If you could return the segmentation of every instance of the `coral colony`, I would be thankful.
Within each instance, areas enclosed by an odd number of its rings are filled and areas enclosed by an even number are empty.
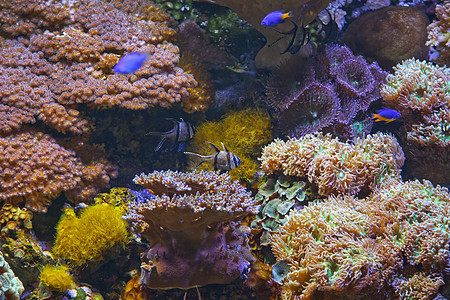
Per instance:
[[[70,0],[0,0],[0,299],[112,299],[251,299],[255,300],[362,299],[450,299],[450,118],[449,1],[255,0]]]

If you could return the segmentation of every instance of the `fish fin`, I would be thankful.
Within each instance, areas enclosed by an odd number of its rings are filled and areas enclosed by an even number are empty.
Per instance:
[[[187,155],[191,155],[199,158],[205,159],[209,158],[207,156],[203,156],[199,154],[191,152],[182,152]]]
[[[154,152],[156,152],[160,150],[164,143],[166,139],[165,138],[161,138],[160,142],[159,143],[154,150]]]
[[[294,12],[290,11],[286,13],[285,13],[281,16],[281,20],[285,20],[285,19],[293,17],[293,13]]]
[[[210,142],[205,141],[205,143],[207,143],[211,145],[216,151],[216,152],[220,152],[220,150],[217,146]]]
[[[164,133],[158,132],[149,132],[145,134],[145,136],[149,135],[153,135],[153,136],[157,135],[161,135]]]
[[[224,146],[223,141],[221,144],[225,152],[229,152],[225,145]]]
[[[185,142],[180,142],[178,146],[178,148],[177,152],[181,152],[184,148],[186,144]]]

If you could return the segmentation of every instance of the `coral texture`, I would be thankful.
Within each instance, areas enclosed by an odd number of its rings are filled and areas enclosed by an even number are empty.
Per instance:
[[[309,182],[317,185],[319,194],[325,196],[333,194],[343,194],[356,195],[364,188],[373,188],[389,175],[398,176],[405,159],[403,152],[396,139],[392,135],[379,133],[368,136],[364,139],[356,139],[353,144],[340,142],[329,135],[317,134],[308,134],[299,139],[291,139],[284,141],[278,139],[265,147],[260,158],[262,170],[266,173],[274,173],[278,171],[289,176],[295,176],[307,178]]]
[[[299,83],[298,90],[292,93],[285,87],[279,87],[275,85],[267,89],[276,90],[284,90],[278,95],[269,92],[269,101],[280,110],[278,117],[280,131],[289,136],[299,137],[303,135],[321,130],[325,132],[330,132],[344,139],[352,139],[356,136],[361,136],[370,132],[372,124],[371,116],[367,112],[370,104],[379,99],[380,84],[384,81],[387,73],[381,70],[376,63],[369,64],[361,57],[354,56],[349,48],[336,45],[328,45],[319,49],[316,61],[306,66],[306,72]]]
[[[0,200],[14,204],[25,203],[26,207],[36,211],[45,212],[52,199],[59,195],[62,191],[72,192],[74,201],[78,196],[89,196],[98,191],[96,184],[102,187],[109,182],[110,178],[106,171],[107,167],[100,163],[93,165],[85,165],[76,157],[74,152],[66,149],[57,144],[50,136],[40,133],[27,132],[22,134],[12,135],[0,139],[0,163],[2,170],[0,177]]]
[[[0,210],[0,223],[1,235],[12,235],[18,231],[24,230],[26,231],[32,229],[32,221],[33,213],[23,206],[23,208],[19,207],[6,203]]]
[[[248,191],[236,182],[232,182],[227,172],[220,175],[216,172],[199,171],[188,173],[169,171],[156,171],[147,175],[143,174],[135,177],[134,182],[148,189],[143,192],[134,192],[137,199],[129,204],[128,213],[125,217],[151,244],[150,249],[143,255],[140,282],[152,288],[187,288],[216,283],[228,283],[237,278],[253,260],[247,242],[246,231],[239,227],[239,222],[231,220],[249,213],[257,213],[258,206]]]
[[[288,264],[288,271],[282,282],[282,299],[417,299],[430,299],[443,298],[438,289],[444,282],[444,277],[448,275],[450,256],[448,249],[450,242],[449,220],[450,206],[450,197],[448,189],[432,185],[428,180],[422,183],[418,181],[402,182],[397,179],[389,178],[366,199],[358,199],[348,196],[330,197],[324,201],[312,204],[299,211],[290,212],[287,222],[271,238],[272,248],[278,260]]]
[[[2,252],[0,250],[0,299],[13,300],[19,300],[21,295],[24,290],[22,283],[14,274],[9,265],[5,260]]]
[[[377,61],[381,67],[387,70],[404,60],[409,58],[426,59],[428,55],[428,47],[425,45],[427,36],[427,27],[429,22],[426,14],[415,7],[409,6],[389,6],[373,11],[369,12],[363,15],[350,24],[343,37],[344,43],[348,45],[355,54],[363,55],[369,59]]]
[[[450,69],[446,67],[439,67],[428,62],[411,59],[403,62],[394,68],[395,72],[387,77],[387,83],[382,86],[381,93],[387,105],[401,112],[404,120],[402,128],[404,134],[401,141],[407,156],[411,163],[411,172],[418,178],[426,178],[431,180],[435,183],[449,184],[450,172],[448,165],[450,158]]]
[[[179,61],[178,47],[166,42],[176,33],[164,23],[142,20],[117,9],[110,3],[80,0],[71,2],[72,7],[63,7],[67,12],[67,21],[71,23],[63,27],[58,31],[48,31],[38,34],[32,34],[29,38],[15,39],[7,39],[0,53],[0,80],[5,83],[0,94],[2,99],[1,114],[3,120],[0,131],[5,132],[20,128],[23,123],[33,123],[36,117],[61,132],[80,133],[88,129],[86,120],[81,116],[77,106],[81,103],[86,103],[98,108],[121,107],[132,109],[142,109],[156,105],[168,107],[188,96],[187,88],[197,84],[192,76],[185,73],[174,65]],[[142,68],[130,75],[113,73],[112,69],[121,55],[135,51],[145,52],[151,55]],[[53,9],[51,4],[48,9]]]
[[[450,56],[450,1],[445,1],[441,4],[436,6],[436,15],[438,19],[433,21],[427,28],[428,32],[428,39],[426,44],[430,46],[434,46],[439,52],[439,56],[436,60],[441,66],[445,65],[449,66]]]
[[[110,249],[115,245],[126,244],[128,235],[127,224],[122,218],[122,210],[111,205],[104,203],[90,206],[83,210],[79,218],[77,217],[72,210],[68,209],[59,222],[56,228],[56,239],[53,248],[53,253],[67,260],[72,264],[76,266],[80,266],[91,261],[97,261],[103,259],[106,250]]]
[[[41,271],[39,278],[41,282],[52,290],[57,291],[64,292],[68,289],[74,288],[76,284],[73,279],[69,272],[69,267],[62,265],[57,266],[49,265],[45,265]]]
[[[258,68],[267,69],[274,69],[283,61],[292,56],[288,53],[280,55],[288,46],[290,38],[281,40],[269,47],[269,45],[280,37],[280,33],[260,24],[262,20],[266,15],[275,10],[293,11],[294,17],[290,19],[300,28],[312,22],[321,11],[327,7],[331,0],[285,0],[277,2],[275,6],[271,0],[255,0],[251,1],[229,0],[195,0],[197,1],[214,3],[220,5],[228,7],[238,14],[240,18],[246,21],[262,34],[266,37],[267,43],[265,47],[259,51],[255,59],[255,63]],[[282,32],[288,32],[292,30],[293,25],[289,22],[285,22],[285,24],[278,24],[277,29]]]

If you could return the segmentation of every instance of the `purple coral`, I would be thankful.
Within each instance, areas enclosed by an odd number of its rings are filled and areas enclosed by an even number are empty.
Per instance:
[[[315,132],[330,124],[336,118],[339,108],[339,101],[331,86],[322,84],[316,82],[312,82],[294,95],[290,100],[291,100],[286,109],[282,111],[279,117],[280,121],[279,125],[280,129],[292,136],[302,136],[306,134]]]
[[[235,219],[248,213],[256,213],[259,207],[249,193],[238,182],[232,182],[228,174],[219,174],[215,172],[195,172],[187,173],[168,171],[156,171],[148,175],[142,174],[135,177],[134,182],[148,189],[154,196],[139,192],[136,200],[130,203],[126,217],[143,237],[151,243],[150,249],[142,256],[140,283],[152,288],[187,288],[209,284],[223,284],[228,283],[240,276],[253,260],[248,243],[247,234],[249,229]]]
[[[360,136],[370,131],[372,124],[371,116],[367,111],[370,105],[375,101],[381,98],[379,93],[380,85],[385,79],[387,75],[376,63],[369,64],[361,57],[355,57],[347,46],[328,45],[319,49],[317,59],[306,67],[307,71],[302,78],[302,87],[298,93],[292,93],[282,107],[278,118],[281,131],[285,134],[297,137],[320,130],[327,132],[332,132],[337,135],[341,132],[345,133],[342,138],[351,139],[355,136]],[[323,97],[324,88],[320,88],[313,93],[306,94],[309,98],[303,105],[299,98],[303,93],[311,87],[312,84],[316,90],[318,86],[327,87],[326,95],[334,95],[330,97]],[[339,132],[335,132],[332,128],[340,128]],[[316,114],[322,112],[321,116]]]

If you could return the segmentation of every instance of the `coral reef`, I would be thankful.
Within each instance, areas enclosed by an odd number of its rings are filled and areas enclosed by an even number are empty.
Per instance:
[[[381,98],[379,94],[380,85],[385,79],[387,73],[381,70],[376,63],[368,64],[361,56],[355,57],[349,48],[336,45],[326,45],[318,50],[317,59],[305,67],[306,71],[301,80],[292,87],[286,87],[284,83],[270,82],[267,87],[268,102],[279,111],[278,118],[280,131],[289,136],[300,137],[306,134],[318,131],[330,132],[344,140],[350,140],[356,137],[360,137],[370,132],[372,125],[372,117],[367,111],[371,104]]]
[[[450,2],[444,1],[445,2],[435,7],[436,12],[437,20],[435,20],[427,27],[428,33],[428,39],[426,45],[430,46],[434,46],[439,53],[439,57],[435,60],[438,64],[442,66],[447,65],[448,67],[450,60],[450,21],[449,23],[450,15]]]
[[[450,197],[448,189],[433,185],[426,180],[422,183],[418,181],[402,182],[397,179],[389,178],[366,199],[356,199],[347,195],[338,197],[332,196],[325,201],[312,204],[299,211],[290,212],[287,222],[271,238],[272,248],[279,262],[287,263],[288,269],[282,280],[282,299],[411,299],[415,295],[420,299],[428,299],[443,298],[438,288],[444,284],[444,278],[448,276],[450,233],[449,229]]]
[[[229,175],[225,173],[220,175],[216,172],[197,171],[189,173],[184,173],[173,171],[156,171],[147,175],[143,174],[135,177],[134,182],[146,188],[143,192],[134,192],[137,199],[130,203],[125,219],[131,221],[138,232],[150,242],[150,249],[142,257],[140,283],[152,288],[187,288],[215,283],[228,283],[240,276],[253,259],[247,243],[247,234],[245,228],[239,227],[239,222],[232,220],[249,213],[257,213],[258,207],[250,193],[236,182],[232,182]]]
[[[22,283],[14,274],[9,265],[6,261],[4,257],[2,252],[0,250],[0,298],[8,300],[19,300],[21,295],[24,290]]]
[[[404,121],[402,128],[403,135],[400,141],[410,162],[407,170],[418,178],[426,178],[436,183],[449,185],[450,172],[448,166],[448,162],[450,158],[450,69],[446,67],[439,67],[427,62],[413,59],[409,59],[396,66],[394,74],[387,76],[387,83],[382,86],[381,93],[386,104],[402,113]]]
[[[396,139],[392,135],[379,133],[368,136],[364,139],[357,138],[353,144],[339,142],[337,138],[333,139],[329,134],[318,133],[314,135],[308,134],[299,139],[289,139],[287,142],[277,139],[264,148],[260,159],[262,170],[269,174],[281,171],[284,175],[306,178],[311,183],[317,185],[319,194],[325,196],[333,194],[341,194],[356,195],[362,190],[372,189],[385,179],[389,175],[398,176],[405,159],[403,152]]]
[[[72,191],[74,201],[78,197],[85,198],[98,192],[96,185],[103,187],[109,182],[110,177],[107,171],[107,166],[100,163],[92,165],[85,165],[76,157],[74,152],[66,149],[57,144],[50,136],[37,132],[31,132],[10,135],[6,137],[0,137],[0,160],[2,171],[0,178],[0,200],[16,205],[23,203],[31,210],[45,212],[52,199],[64,191]]]
[[[418,59],[426,59],[428,55],[428,47],[425,45],[427,36],[427,27],[429,23],[428,19],[425,13],[413,7],[397,6],[389,6],[373,11],[369,12],[363,15],[350,24],[343,37],[343,42],[349,46],[355,54],[361,54],[367,59],[376,61],[383,68],[387,70],[404,60],[414,57]]]
[[[319,1],[313,0],[289,0],[281,2],[276,5],[270,0],[254,0],[250,2],[235,0],[196,0],[203,2],[208,2],[228,7],[238,14],[240,18],[246,21],[262,34],[263,34],[267,41],[266,46],[259,51],[255,59],[255,66],[262,69],[274,69],[282,62],[290,58],[291,55],[287,53],[280,55],[288,46],[290,38],[280,40],[269,48],[269,45],[279,38],[280,34],[270,28],[261,25],[261,21],[266,15],[275,10],[293,11],[294,17],[290,19],[300,28],[312,22],[321,11],[327,7],[331,0],[323,0]],[[280,32],[287,32],[291,31],[293,26],[289,21],[276,27]]]
[[[261,202],[260,206],[260,210],[253,221],[252,221],[250,226],[254,234],[261,233],[259,236],[259,245],[264,246],[268,246],[270,233],[278,231],[279,227],[286,221],[286,216],[292,209],[301,207],[309,198],[307,195],[307,181],[297,179],[297,178],[281,174],[280,176],[268,178],[267,181],[258,188],[258,192],[255,197],[255,200]]]
[[[1,235],[5,235],[10,236],[18,231],[24,230],[25,231],[32,229],[32,221],[33,213],[26,208],[18,207],[6,202],[0,210],[0,223]]]
[[[198,127],[193,139],[187,146],[188,151],[200,153],[209,153],[211,149],[209,144],[203,143],[207,141],[219,146],[222,141],[229,151],[235,154],[241,159],[241,163],[239,167],[230,171],[230,176],[234,179],[241,179],[252,180],[254,176],[259,170],[259,166],[257,162],[257,157],[263,145],[267,144],[272,139],[272,127],[269,115],[264,111],[250,108],[240,111],[230,112],[223,117],[223,119],[217,122],[206,122]],[[212,166],[202,165],[201,168],[208,170],[212,170]]]
[[[72,277],[69,272],[69,267],[62,265],[57,266],[49,265],[45,265],[42,269],[39,278],[41,283],[48,287],[51,290],[55,291],[64,292],[69,289],[73,288],[76,285]]]
[[[87,129],[86,122],[77,109],[77,104],[86,103],[102,108],[117,106],[132,109],[142,109],[157,105],[167,107],[187,96],[187,88],[197,84],[192,76],[184,73],[180,68],[174,67],[179,58],[177,47],[165,41],[173,38],[175,31],[162,22],[144,21],[116,9],[112,4],[98,1],[71,1],[73,7],[64,8],[71,12],[70,19],[71,23],[57,31],[31,35],[29,39],[8,39],[0,52],[0,77],[5,84],[1,92],[3,124],[2,131],[6,132],[20,127],[22,123],[34,122],[35,117],[60,131],[79,133]],[[130,75],[115,74],[111,71],[121,54],[137,51],[145,52],[151,55],[143,68]]]
[[[102,260],[106,250],[111,248],[115,245],[122,245],[127,242],[128,234],[126,221],[122,220],[122,213],[121,209],[105,203],[90,206],[82,211],[80,217],[76,216],[73,210],[67,208],[65,213],[61,218],[56,228],[57,231],[56,238],[53,248],[53,253],[62,258],[68,260],[69,263],[75,266],[80,266],[89,262]]]

